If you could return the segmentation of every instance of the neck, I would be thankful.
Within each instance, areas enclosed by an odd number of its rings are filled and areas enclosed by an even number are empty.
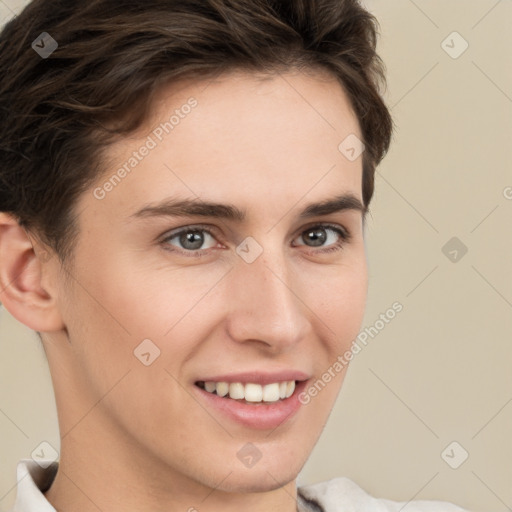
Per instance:
[[[215,477],[215,486],[209,485],[182,474],[159,459],[155,458],[118,431],[113,430],[110,424],[101,429],[102,437],[94,435],[76,435],[73,430],[61,440],[59,469],[51,487],[44,495],[56,510],[71,512],[121,511],[126,512],[227,512],[245,510],[253,512],[268,511],[297,512],[297,496],[295,479],[282,486],[276,482],[274,489],[257,492],[241,492],[238,488],[228,492],[221,489],[229,488],[230,472],[226,470],[224,475],[220,470]]]

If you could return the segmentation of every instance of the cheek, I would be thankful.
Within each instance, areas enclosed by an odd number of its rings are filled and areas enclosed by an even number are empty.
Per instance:
[[[331,349],[339,350],[347,345],[357,336],[363,320],[365,309],[368,283],[366,261],[362,259],[355,265],[339,267],[333,271],[328,279],[324,279],[321,284],[317,281],[316,287],[311,283],[308,294],[310,304],[314,304],[315,312],[325,324],[327,330],[331,333],[330,339],[334,338]],[[315,289],[314,297],[311,291]]]
[[[132,340],[155,337],[162,338],[183,318],[191,314],[202,298],[229,269],[221,265],[212,266],[206,269],[202,264],[178,267],[162,255],[155,257],[153,252],[147,258],[138,254],[124,253],[115,247],[110,251],[104,251],[111,254],[119,254],[118,258],[105,256],[101,259],[95,258],[95,269],[88,269],[80,279],[84,279],[101,309],[107,314],[104,320],[121,334],[129,332]]]
[[[113,298],[121,309],[120,313],[123,317],[136,337],[141,338],[150,338],[164,347],[179,336],[180,341],[179,345],[173,344],[173,350],[186,352],[187,348],[208,334],[203,332],[203,327],[210,322],[217,312],[218,302],[212,301],[212,297],[222,284],[222,278],[229,269],[221,265],[213,266],[207,269],[199,265],[181,269],[174,268],[153,270],[136,273],[130,282],[122,281]],[[184,330],[189,331],[185,337],[181,334]]]

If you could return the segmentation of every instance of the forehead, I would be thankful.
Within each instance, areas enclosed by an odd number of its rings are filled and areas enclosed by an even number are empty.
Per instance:
[[[340,143],[349,136],[361,137],[359,124],[344,90],[335,78],[325,74],[314,75],[298,72],[261,76],[238,72],[214,79],[201,81],[187,80],[160,89],[154,98],[150,115],[142,128],[107,149],[109,168],[102,177],[103,183],[123,165],[128,172],[123,173],[122,183],[118,183],[105,199],[111,205],[125,197],[125,205],[167,196],[202,197],[212,201],[225,201],[227,195],[234,204],[239,200],[256,208],[271,200],[274,206],[299,200],[300,196],[311,193],[309,199],[350,191],[361,198],[362,158],[350,162],[339,149]],[[143,155],[134,156],[143,146],[150,147]],[[124,164],[137,158],[133,170]]]

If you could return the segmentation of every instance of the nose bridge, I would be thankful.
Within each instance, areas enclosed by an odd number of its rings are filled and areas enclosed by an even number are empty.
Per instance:
[[[242,258],[236,262],[235,267],[230,273],[229,294],[230,305],[229,310],[228,327],[231,337],[237,341],[257,340],[276,347],[283,347],[297,343],[304,335],[307,329],[308,321],[306,314],[307,309],[297,296],[294,290],[297,286],[290,268],[290,263],[282,250],[264,250],[252,263],[248,263]]]

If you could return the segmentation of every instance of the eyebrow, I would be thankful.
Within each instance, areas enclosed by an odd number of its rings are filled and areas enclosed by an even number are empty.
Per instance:
[[[197,216],[224,219],[241,223],[246,220],[246,211],[239,208],[231,204],[224,204],[205,201],[198,199],[180,199],[168,198],[163,201],[145,206],[130,216],[129,218],[143,218],[163,216],[180,217]],[[356,196],[350,193],[346,193],[323,201],[309,204],[300,212],[299,219],[305,219],[316,216],[323,216],[346,210],[353,210],[360,211],[365,216],[367,209]]]

